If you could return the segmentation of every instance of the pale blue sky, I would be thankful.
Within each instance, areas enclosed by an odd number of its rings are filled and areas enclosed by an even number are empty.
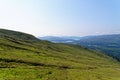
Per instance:
[[[92,35],[105,34],[109,34],[120,33],[120,0],[0,0],[0,28],[2,28],[20,31],[32,34],[36,36],[45,36],[49,35],[60,36],[83,36]]]

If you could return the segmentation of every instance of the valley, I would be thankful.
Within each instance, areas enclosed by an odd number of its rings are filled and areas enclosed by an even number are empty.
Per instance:
[[[120,60],[120,42],[119,44],[120,38],[120,34],[115,34],[111,35],[104,35],[92,36],[78,37],[46,37],[48,36],[40,38],[40,39],[44,40],[48,40],[53,42],[56,43],[63,43],[72,44],[81,45],[88,48],[99,51],[112,57],[118,60],[119,62]]]

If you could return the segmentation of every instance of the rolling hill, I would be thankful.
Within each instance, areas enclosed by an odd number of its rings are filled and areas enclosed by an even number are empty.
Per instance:
[[[114,59],[99,52],[91,50],[81,46],[68,44],[57,43],[53,43],[48,41],[40,40],[33,36],[29,34],[13,31],[10,30],[0,29],[0,80],[120,80],[120,63],[115,60]]]

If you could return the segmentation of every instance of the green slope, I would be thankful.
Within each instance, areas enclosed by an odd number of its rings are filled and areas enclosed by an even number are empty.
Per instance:
[[[80,46],[64,44],[57,44],[46,41],[39,40],[33,36],[31,35],[19,32],[12,31],[1,29],[0,30],[0,80],[120,80],[120,65],[118,62],[111,58],[105,55],[98,52],[96,52]]]

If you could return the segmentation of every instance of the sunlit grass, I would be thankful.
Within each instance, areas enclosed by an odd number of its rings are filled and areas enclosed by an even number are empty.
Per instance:
[[[83,47],[74,45],[60,44],[56,44],[46,41],[37,41],[39,40],[32,41],[27,41],[23,39],[15,38],[18,36],[14,36],[14,38],[8,37],[1,37],[0,40],[0,80],[120,80],[120,63],[110,57],[107,56],[99,52],[93,51]],[[34,40],[34,37],[30,37],[33,39]]]

